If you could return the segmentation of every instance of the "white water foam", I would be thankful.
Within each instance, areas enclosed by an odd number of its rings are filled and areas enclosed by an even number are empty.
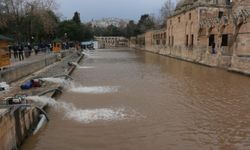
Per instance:
[[[83,52],[81,53],[87,56],[90,56],[90,54],[85,52]]]
[[[61,78],[55,78],[52,77],[48,78],[41,78],[40,80],[54,83],[63,84],[67,84],[69,81],[65,79]]]
[[[102,108],[100,109],[92,109],[80,110],[76,109],[72,111],[66,113],[67,118],[75,120],[79,122],[85,123],[89,123],[94,122],[99,120],[104,121],[112,121],[117,120],[115,121],[123,120],[128,118],[128,116],[125,112],[125,109],[123,108],[112,109],[110,108]]]
[[[95,67],[92,66],[79,66],[79,69],[91,69]]]
[[[95,67],[89,66],[82,66],[77,63],[73,62],[71,63],[74,64],[77,68],[82,69],[90,69]]]
[[[118,92],[118,91],[120,87],[118,86],[87,86],[85,87],[81,85],[79,85],[72,81],[61,78],[41,78],[41,80],[49,82],[61,84],[65,86],[69,91],[77,93],[81,93],[98,94],[111,93]]]
[[[92,86],[88,87],[78,86],[72,85],[69,90],[69,91],[79,93],[84,93],[97,94],[112,93],[117,92],[119,88],[119,86],[94,86],[90,87]]]
[[[90,109],[80,109],[76,108],[73,104],[64,102],[55,101],[55,99],[47,97],[31,96],[30,96],[26,98],[35,102],[36,102],[44,104],[47,104],[52,107],[56,109],[57,111],[62,112],[64,113],[66,118],[69,119],[75,120],[75,121],[87,124],[90,123],[97,121],[118,121],[126,119],[128,119],[135,116],[136,113],[131,113],[136,111],[125,111],[127,110],[124,108],[110,108]],[[130,112],[130,114],[129,116],[129,113],[127,112]]]

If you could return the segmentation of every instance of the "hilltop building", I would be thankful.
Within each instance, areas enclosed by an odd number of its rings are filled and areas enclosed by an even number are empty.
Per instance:
[[[127,47],[129,42],[127,38],[123,37],[115,36],[103,36],[99,37],[95,37],[95,39],[98,43],[99,48],[112,48],[123,47]]]
[[[89,23],[93,26],[91,27],[101,27],[105,28],[111,25],[118,27],[122,27],[123,28],[127,26],[128,22],[129,21],[117,18],[102,18],[104,19],[97,20],[93,20]]]

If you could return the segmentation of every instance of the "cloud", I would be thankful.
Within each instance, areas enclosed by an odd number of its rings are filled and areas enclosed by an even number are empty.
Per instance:
[[[82,20],[87,21],[91,20],[92,19],[98,19],[110,17],[116,17],[120,18],[138,20],[142,14],[149,13],[149,14],[154,13],[158,13],[159,9],[160,9],[164,2],[163,0],[69,0],[56,0],[59,4],[59,12],[62,13],[65,17],[70,18],[72,17],[74,12],[76,11],[80,12]]]

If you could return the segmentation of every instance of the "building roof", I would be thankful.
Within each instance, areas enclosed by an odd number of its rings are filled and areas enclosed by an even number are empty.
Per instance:
[[[192,5],[194,2],[194,0],[181,0],[177,3],[176,7],[176,11],[177,10],[188,5]]]
[[[0,40],[3,40],[12,41],[14,40],[10,38],[2,35],[0,33]]]

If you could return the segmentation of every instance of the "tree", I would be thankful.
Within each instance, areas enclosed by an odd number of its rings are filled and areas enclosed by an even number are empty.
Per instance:
[[[81,25],[83,26],[83,41],[88,41],[93,39],[94,37],[93,30],[91,24],[85,24]]]
[[[7,22],[6,8],[5,5],[4,0],[0,0],[0,28],[6,27],[8,25],[6,24]]]
[[[7,34],[13,35],[18,41],[23,41],[25,38],[28,42],[31,38],[31,37],[38,28],[37,25],[38,26],[43,28],[42,32],[43,31],[47,34],[53,32],[56,26],[57,22],[56,15],[52,12],[55,8],[56,4],[54,0],[0,0],[0,5],[1,9],[0,14],[0,29],[4,30]],[[37,26],[34,26],[35,23]]]
[[[101,27],[95,27],[97,26],[93,27],[93,34],[96,36],[105,36],[105,35],[107,31],[106,30],[108,29]]]
[[[155,27],[155,24],[153,20],[153,17],[149,16],[151,15],[145,14],[143,15],[142,15],[137,25],[136,34],[138,34],[145,33],[147,30],[152,29]]]
[[[59,26],[58,27],[58,36],[62,38],[67,34],[67,38],[70,40],[77,41],[82,41],[84,39],[83,35],[84,37],[83,26],[80,24],[78,24],[72,20],[68,20],[60,22]]]
[[[160,21],[162,25],[163,24],[165,25],[167,20],[169,16],[173,15],[175,8],[175,3],[171,1],[173,0],[166,0],[164,4],[160,10],[160,15],[161,13],[160,17]]]
[[[80,17],[80,13],[76,12],[75,12],[73,17],[72,20],[73,21],[78,24],[82,23],[81,22]]]
[[[128,24],[127,24],[125,36],[128,37],[135,36],[136,34],[136,25],[133,20],[130,20]]]

